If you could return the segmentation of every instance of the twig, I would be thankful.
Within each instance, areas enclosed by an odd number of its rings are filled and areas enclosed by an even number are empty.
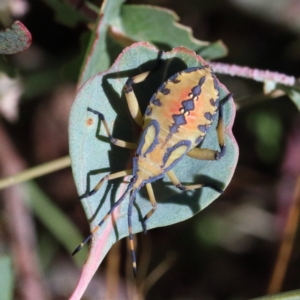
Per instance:
[[[288,218],[284,232],[280,248],[275,266],[273,273],[268,290],[268,294],[274,294],[280,292],[286,272],[288,264],[289,263],[294,241],[299,219],[300,209],[300,175],[297,180],[292,203],[289,213]]]
[[[70,166],[71,162],[69,156],[67,156],[62,158],[54,160],[48,163],[42,164],[38,166],[34,167],[10,176],[0,179],[0,189],[2,189],[21,182],[27,181],[34,178],[39,177],[43,175],[48,174],[53,172]]]
[[[209,62],[215,72],[220,74],[224,74],[232,76],[237,76],[252,79],[256,81],[262,82],[267,81],[273,81],[281,84],[290,86],[294,86],[296,82],[296,77],[290,76],[280,73],[267,70],[251,69],[253,68],[238,66],[239,65],[221,63],[217,62]]]
[[[176,259],[176,254],[174,253],[168,253],[167,257],[150,273],[144,282],[143,282],[139,288],[141,294],[145,296],[152,286],[169,270],[174,263]]]
[[[17,279],[17,289],[20,294],[18,298],[26,300],[37,299],[43,300],[49,298],[39,271],[37,254],[35,251],[37,248],[33,221],[25,200],[26,192],[23,186],[15,186],[7,189],[2,192],[4,205],[7,217],[6,221],[10,237],[10,246],[14,264],[14,268]],[[25,166],[24,162],[18,154],[0,123],[0,166],[2,175],[9,175],[13,173],[17,173],[23,170]]]

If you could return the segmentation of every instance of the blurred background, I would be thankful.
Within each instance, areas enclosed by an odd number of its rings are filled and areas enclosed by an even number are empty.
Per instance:
[[[233,132],[240,148],[239,163],[231,183],[224,193],[206,209],[191,219],[168,227],[151,230],[145,235],[137,234],[137,253],[141,268],[138,289],[130,276],[131,262],[127,255],[127,240],[122,240],[114,246],[96,274],[83,299],[115,299],[230,300],[249,299],[267,294],[288,214],[294,200],[300,168],[300,117],[295,105],[286,95],[270,100],[262,96],[262,83],[226,76],[217,76],[234,95],[238,109]],[[83,1],[15,0],[2,0],[0,6],[0,20],[3,28],[10,26],[12,21],[17,19],[24,23],[33,36],[33,43],[27,51],[14,55],[0,57],[0,167],[1,177],[68,155],[68,114],[75,96],[76,83],[92,25],[97,16]],[[6,287],[14,285],[14,299],[65,299],[70,295],[78,280],[86,251],[73,258],[70,254],[82,237],[89,233],[88,223],[78,198],[70,167],[39,178],[33,183],[17,186],[0,191],[0,268],[4,266],[8,279]],[[263,1],[237,0],[188,0],[182,1],[156,0],[150,1],[127,1],[126,4],[151,4],[174,10],[180,18],[180,23],[190,27],[197,39],[209,41],[223,40],[230,53],[218,61],[261,69],[266,69],[300,77],[300,2],[296,0]],[[296,238],[281,291],[286,291],[300,288],[300,246],[298,233]],[[68,17],[67,5],[80,12],[77,17]],[[70,230],[70,240],[60,237],[63,230]],[[102,1],[92,1],[99,7]]]

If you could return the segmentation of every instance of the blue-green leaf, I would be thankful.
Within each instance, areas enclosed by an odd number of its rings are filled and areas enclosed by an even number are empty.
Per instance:
[[[16,21],[12,24],[11,28],[8,28],[4,31],[0,31],[0,54],[14,54],[18,52],[26,50],[31,44],[32,38],[30,33],[27,29],[21,22],[17,21]]]
[[[93,32],[80,79],[79,86],[94,75],[107,69],[112,63],[123,48],[135,42],[142,41],[150,42],[163,50],[169,50],[179,45],[189,48],[199,54],[205,59],[212,59],[221,57],[227,55],[227,49],[221,40],[212,43],[205,41],[200,41],[193,37],[191,29],[178,23],[179,17],[172,11],[164,8],[146,5],[123,5],[124,0],[112,0],[110,1],[104,1],[101,8],[97,24]]]
[[[111,145],[105,133],[103,125],[99,125],[97,116],[87,111],[88,106],[103,113],[115,137],[132,142],[137,142],[140,132],[131,117],[122,91],[126,80],[129,76],[136,75],[155,66],[157,62],[158,50],[147,43],[136,43],[130,47],[126,48],[108,71],[99,74],[87,81],[79,91],[71,111],[69,128],[70,132],[70,151],[74,176],[79,195],[82,195],[93,188],[102,177],[111,172],[115,172],[130,168],[132,164],[131,159],[133,153],[129,150]],[[157,210],[149,220],[148,225],[149,229],[173,224],[191,217],[203,209],[218,197],[219,193],[208,187],[188,192],[179,191],[171,183],[168,178],[164,178],[152,184],[158,204]],[[234,172],[238,157],[238,148],[231,131],[235,113],[235,107],[232,99],[224,106],[224,117],[226,133],[227,154],[219,161],[201,161],[186,157],[174,169],[179,179],[184,184],[199,182],[213,183],[223,189],[228,185]],[[89,256],[77,289],[84,289],[88,281],[88,277],[92,275],[113,243],[128,235],[127,222],[127,214],[128,198],[116,209],[113,215],[96,234],[91,247]],[[179,47],[163,54],[164,62],[160,71],[156,72],[145,81],[135,86],[135,90],[143,112],[151,96],[166,78],[175,73],[188,67],[202,66],[203,60],[193,52],[183,47]],[[94,228],[104,216],[116,200],[124,193],[127,183],[119,179],[105,184],[96,194],[83,200],[82,203],[91,227]],[[136,198],[132,219],[133,233],[142,231],[141,218],[152,208],[146,192],[143,188]],[[204,148],[219,149],[215,128],[215,121],[202,146]],[[229,94],[227,90],[222,84],[220,92],[222,98]],[[97,138],[100,126],[100,139]]]

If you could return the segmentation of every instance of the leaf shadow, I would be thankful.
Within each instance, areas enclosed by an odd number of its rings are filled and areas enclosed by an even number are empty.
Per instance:
[[[181,191],[178,189],[174,189],[174,185],[170,182],[165,182],[161,179],[153,184],[153,188],[156,199],[158,204],[165,204],[170,203],[185,206],[189,206],[193,215],[194,215],[203,209],[205,207],[201,207],[201,203],[203,188],[196,189],[187,191]],[[206,184],[205,188],[210,188],[213,190],[221,190],[225,187],[223,182],[213,179],[212,177],[201,174],[194,176],[193,182],[182,182],[183,185],[198,184]],[[138,213],[139,220],[141,223],[144,217],[141,212],[141,210],[138,203],[135,202],[134,205]],[[146,189],[141,189],[140,193],[145,199],[149,198]],[[151,207],[150,200],[149,202],[149,210]]]

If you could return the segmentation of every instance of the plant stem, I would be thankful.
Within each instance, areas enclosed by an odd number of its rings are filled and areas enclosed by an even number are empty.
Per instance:
[[[2,189],[18,183],[19,183],[48,174],[53,172],[70,166],[71,162],[69,156],[68,156],[58,159],[52,161],[26,170],[17,174],[13,175],[0,179],[0,189]]]
[[[25,300],[35,299],[44,300],[50,299],[49,292],[46,286],[42,275],[38,266],[39,262],[37,252],[37,240],[35,232],[33,217],[29,208],[25,201],[28,199],[28,191],[24,186],[21,185],[8,188],[1,193],[3,202],[4,210],[3,215],[6,216],[6,227],[10,237],[10,243],[7,247],[11,253],[13,260],[16,283],[15,289],[19,292],[17,298]],[[19,154],[0,123],[0,169],[3,176],[21,172],[26,167],[26,163]]]
[[[265,70],[253,69],[248,67],[244,67],[232,64],[228,64],[216,62],[211,62],[210,64],[215,72],[220,74],[224,74],[232,76],[237,76],[252,79],[256,81],[262,82],[267,81],[273,81],[285,85],[291,86],[295,85],[296,81],[297,81],[295,77],[286,75],[281,73],[269,71],[270,70]]]
[[[268,294],[276,294],[281,290],[291,256],[293,247],[295,242],[295,238],[299,222],[300,210],[300,176],[298,176],[293,198],[291,206],[289,211],[288,218],[284,231],[281,244],[272,276],[268,290]]]

